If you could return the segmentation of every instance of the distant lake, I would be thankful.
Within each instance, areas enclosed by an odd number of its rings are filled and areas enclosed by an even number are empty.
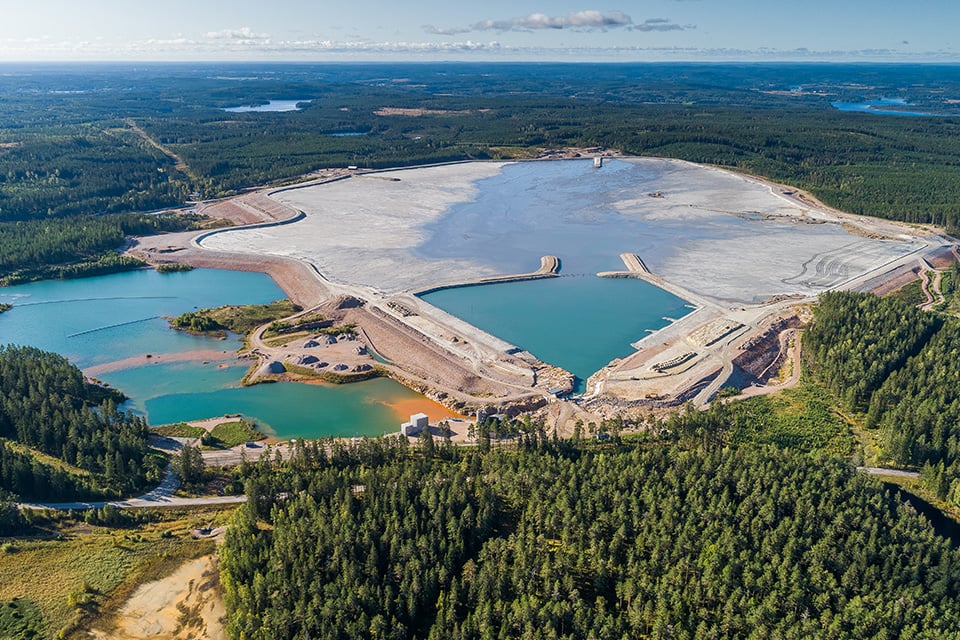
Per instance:
[[[832,102],[831,105],[835,108],[841,111],[852,112],[860,112],[884,115],[900,116],[905,117],[927,117],[945,115],[936,113],[902,110],[897,107],[912,106],[906,100],[898,98],[892,99],[881,98],[881,99],[855,103],[841,102]]]
[[[223,108],[223,111],[235,113],[254,112],[282,112],[297,111],[301,109],[298,105],[311,102],[313,100],[270,100],[267,104],[261,105],[251,105]]]
[[[0,301],[15,305],[0,316],[0,344],[28,345],[63,354],[80,368],[106,367],[95,376],[131,397],[127,407],[146,416],[151,425],[221,416],[227,413],[241,413],[280,438],[379,435],[396,429],[401,421],[421,409],[437,419],[449,415],[443,408],[391,380],[382,379],[348,385],[322,385],[285,383],[240,387],[240,380],[250,363],[234,357],[240,343],[235,336],[224,341],[171,330],[163,316],[175,316],[187,311],[226,304],[261,304],[286,297],[269,276],[257,273],[199,269],[188,272],[162,274],[150,269],[75,280],[44,281],[0,289]]]

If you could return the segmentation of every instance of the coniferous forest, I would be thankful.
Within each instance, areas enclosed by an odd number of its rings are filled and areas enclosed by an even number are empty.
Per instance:
[[[147,443],[148,431],[144,420],[117,410],[117,404],[125,399],[120,393],[87,382],[80,371],[61,356],[30,347],[0,346],[0,488],[27,500],[69,500],[95,496],[115,497],[160,481],[165,463],[163,456],[149,450]]]
[[[821,295],[812,324],[805,333],[804,348],[811,372],[842,400],[847,409],[865,413],[865,427],[877,434],[884,457],[893,465],[922,468],[925,483],[939,497],[960,504],[960,320],[952,317],[938,318],[893,298],[879,298],[869,294],[828,293]]]
[[[535,434],[523,437],[516,450],[478,451],[439,447],[427,454],[384,442],[368,443],[351,452],[304,448],[290,464],[263,462],[246,469],[249,503],[238,511],[221,553],[223,582],[230,611],[228,628],[233,638],[736,638],[944,638],[960,629],[960,554],[874,480],[861,476],[837,458],[765,448],[699,446],[683,439],[677,444],[593,445],[554,441]]]
[[[0,286],[12,285],[43,278],[67,278],[97,275],[144,266],[143,262],[130,256],[120,255],[115,251],[129,235],[149,235],[192,228],[197,217],[164,215],[120,214],[111,216],[79,216],[14,222],[0,225]]]
[[[302,65],[230,65],[216,71],[205,65],[77,66],[10,70],[0,76],[0,90],[9,105],[0,116],[0,222],[150,210],[184,205],[191,197],[216,198],[254,186],[290,180],[321,168],[354,165],[372,168],[475,159],[527,158],[544,149],[603,146],[630,154],[669,157],[730,167],[807,189],[831,205],[855,213],[960,228],[960,107],[960,75],[955,66],[915,65],[511,64],[436,64]],[[858,101],[905,94],[905,99],[932,117],[907,118],[836,111],[830,101]],[[302,100],[302,110],[282,113],[234,113],[222,108],[265,103],[273,99]]]

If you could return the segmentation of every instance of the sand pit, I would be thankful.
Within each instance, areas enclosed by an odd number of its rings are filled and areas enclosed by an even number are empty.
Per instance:
[[[219,580],[215,556],[207,556],[186,562],[171,575],[163,579],[140,586],[123,606],[111,623],[108,631],[93,630],[92,636],[101,640],[138,640],[142,639],[177,640],[224,640],[226,636],[221,620],[227,614],[219,592]]]
[[[217,363],[233,362],[237,357],[234,351],[222,351],[210,349],[165,354],[154,354],[132,357],[89,367],[84,370],[84,374],[91,377],[96,377],[110,372],[139,367],[151,364],[164,364],[178,362],[199,361]]]

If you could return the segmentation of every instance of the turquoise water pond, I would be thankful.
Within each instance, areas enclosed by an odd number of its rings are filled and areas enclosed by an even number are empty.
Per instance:
[[[174,316],[192,309],[230,304],[259,304],[285,297],[281,289],[265,274],[212,270],[161,274],[151,269],[83,279],[40,282],[0,289],[0,301],[15,305],[11,310],[0,315],[0,344],[30,345],[63,354],[83,369],[100,366],[106,370],[96,376],[130,396],[129,408],[146,415],[152,425],[241,413],[280,438],[373,435],[394,431],[411,404],[425,403],[425,398],[390,380],[375,380],[349,385],[333,386],[287,383],[240,387],[239,382],[248,365],[232,357],[239,345],[238,339],[219,340],[194,336],[171,330],[163,316]],[[189,359],[155,364],[144,356],[151,353],[153,361],[185,357]],[[114,368],[109,364],[127,360],[135,361]]]
[[[247,369],[245,365],[221,367],[212,363],[202,366],[190,361],[146,366],[104,374],[99,377],[134,398],[131,407],[148,415],[153,424],[164,424],[202,417],[239,413],[255,421],[262,431],[283,439],[300,437],[310,439],[331,436],[378,436],[397,429],[399,422],[408,417],[396,406],[406,402],[424,401],[423,397],[389,379],[378,379],[345,385],[318,385],[291,383],[263,384],[240,388],[237,383]]]
[[[14,305],[13,309],[0,315],[0,342],[35,346],[64,355],[81,368],[148,354],[176,353],[213,349],[235,351],[238,343],[234,341],[222,342],[170,330],[164,316],[175,316],[195,309],[230,304],[252,304],[265,303],[286,297],[270,277],[265,274],[199,269],[194,271],[162,274],[152,270],[142,270],[81,279],[44,281],[0,289],[0,300]]]
[[[579,378],[578,391],[583,391],[583,381],[612,360],[632,353],[631,343],[647,335],[646,330],[658,330],[670,322],[667,318],[678,319],[691,311],[684,300],[644,281],[635,279],[610,279],[585,275],[446,289],[423,295],[424,300],[532,353],[542,360],[568,370]]]

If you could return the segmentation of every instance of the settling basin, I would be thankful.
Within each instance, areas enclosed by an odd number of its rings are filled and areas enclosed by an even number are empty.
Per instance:
[[[663,317],[679,318],[690,312],[687,301],[642,280],[636,279],[608,279],[586,274],[544,279],[449,288],[422,295],[423,300],[461,318],[495,336],[529,351],[542,360],[570,371],[578,378],[577,392],[583,391],[584,381],[612,360],[632,353],[631,344],[644,336],[646,330],[657,330],[669,324]]]

